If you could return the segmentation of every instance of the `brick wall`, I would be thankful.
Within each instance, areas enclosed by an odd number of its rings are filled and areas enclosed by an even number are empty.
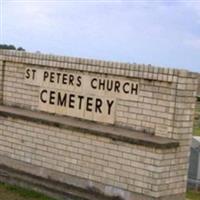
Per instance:
[[[116,63],[76,58],[34,54],[24,52],[6,51],[0,50],[0,60],[5,62],[4,80],[2,85],[3,89],[3,105],[18,107],[34,111],[39,111],[38,104],[39,87],[28,85],[24,83],[24,71],[26,67],[34,66],[39,69],[47,68],[52,69],[73,70],[77,72],[86,74],[99,73],[112,77],[127,77],[139,83],[140,87],[139,99],[135,100],[117,100],[115,120],[114,125],[146,133],[146,134],[179,140],[180,145],[178,148],[162,149],[133,144],[128,144],[124,142],[116,142],[106,137],[95,136],[85,132],[69,130],[32,122],[25,120],[9,117],[0,119],[0,154],[8,157],[17,160],[79,177],[98,183],[125,191],[142,194],[155,198],[184,193],[186,188],[189,150],[191,140],[197,81],[195,74],[189,72],[184,70],[180,70],[133,64]],[[0,81],[2,80],[1,71],[0,72]],[[123,194],[123,198],[129,198]]]
[[[183,193],[185,189],[184,185],[186,177],[185,174],[185,160],[176,158],[175,149],[166,150],[162,150],[135,145],[131,145],[124,143],[115,143],[110,139],[70,130],[65,130],[25,121],[10,118],[1,122],[1,130],[4,133],[0,135],[0,153],[14,159],[52,169],[61,172],[77,176],[105,184],[115,186],[119,188],[156,197],[178,193]],[[175,162],[179,162],[178,166]]]
[[[183,73],[182,81],[186,80],[185,76],[187,76],[187,73],[184,75],[184,71],[180,71],[172,69],[157,68],[140,65],[129,65],[106,63],[111,65],[110,70],[99,61],[100,65],[98,67],[98,62],[94,65],[87,64],[85,60],[81,61],[86,65],[78,64],[72,63],[42,59],[36,60],[38,59],[30,58],[24,63],[20,63],[10,62],[7,56],[8,61],[6,62],[4,88],[5,88],[4,97],[4,104],[28,108],[34,110],[38,110],[38,95],[39,87],[24,84],[24,71],[30,64],[26,62],[36,63],[37,68],[44,68],[46,64],[51,69],[59,68],[70,69],[74,69],[79,72],[83,72],[88,74],[88,72],[99,72],[107,74],[130,77],[133,77],[133,80],[138,81],[140,85],[140,94],[138,100],[129,100],[131,101],[118,100],[116,114],[116,125],[126,126],[149,133],[155,133],[167,137],[171,137],[174,118],[174,114],[176,94],[177,89],[180,90],[188,90],[189,98],[193,93],[193,78],[190,78],[192,83],[188,83],[191,88],[185,89],[183,88],[187,86],[182,83],[177,83],[178,79],[178,76],[182,76],[181,73]],[[15,60],[15,57],[10,57],[10,60]],[[36,55],[32,54],[28,54],[30,57]],[[180,89],[176,87],[182,87]]]

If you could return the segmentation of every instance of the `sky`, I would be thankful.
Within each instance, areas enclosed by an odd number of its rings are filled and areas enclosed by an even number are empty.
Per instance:
[[[18,47],[21,46],[30,52],[40,51],[41,53],[106,60],[124,62],[143,64],[151,64],[157,66],[169,67],[187,69],[191,71],[200,72],[200,0],[153,0],[149,1],[145,0],[81,0],[0,0],[0,44],[13,44]]]

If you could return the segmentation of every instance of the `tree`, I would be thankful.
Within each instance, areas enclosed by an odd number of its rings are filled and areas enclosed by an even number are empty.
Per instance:
[[[0,49],[14,50],[23,51],[25,51],[25,49],[21,47],[16,48],[14,45],[0,44]]]
[[[20,51],[25,51],[25,49],[21,47],[18,47],[17,50]]]

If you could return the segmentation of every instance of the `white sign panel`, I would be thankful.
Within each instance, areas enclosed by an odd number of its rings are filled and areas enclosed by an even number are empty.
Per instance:
[[[25,69],[24,79],[26,84],[35,85],[40,87],[39,102],[39,110],[76,117],[102,122],[110,123],[114,123],[116,101],[117,99],[136,100],[138,96],[138,92],[139,88],[138,84],[130,79],[126,79],[113,77],[109,77],[104,75],[89,74],[69,72],[63,71],[62,70],[54,71],[42,69],[30,68]]]

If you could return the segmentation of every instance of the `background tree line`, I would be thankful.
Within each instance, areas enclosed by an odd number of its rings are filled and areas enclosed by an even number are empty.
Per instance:
[[[18,47],[18,48],[13,45],[1,44],[0,45],[0,49],[14,50],[23,51],[25,51],[25,49],[21,47]]]

